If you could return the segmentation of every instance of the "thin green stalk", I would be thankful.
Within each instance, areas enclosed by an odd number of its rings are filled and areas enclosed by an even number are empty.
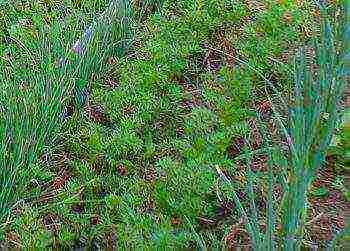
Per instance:
[[[9,48],[11,55],[23,55],[12,62],[0,62],[3,69],[0,73],[0,86],[2,91],[0,95],[0,108],[2,112],[0,116],[0,207],[0,223],[6,218],[12,206],[18,198],[20,192],[30,175],[30,167],[42,152],[45,145],[49,144],[50,139],[58,129],[61,121],[62,106],[65,102],[65,98],[72,88],[75,79],[81,79],[88,81],[92,72],[101,70],[102,63],[112,51],[99,47],[101,40],[103,45],[113,44],[111,34],[111,26],[116,25],[115,20],[127,15],[126,8],[128,1],[113,1],[104,13],[96,19],[92,26],[91,34],[84,33],[81,43],[85,50],[82,55],[77,51],[72,53],[72,45],[76,36],[75,27],[67,27],[58,22],[53,23],[50,28],[46,27],[39,18],[35,18],[35,25],[39,30],[37,39],[23,42],[18,38],[12,38],[17,46]],[[32,71],[16,67],[21,63],[25,65],[30,63],[34,65]],[[35,55],[29,52],[35,50]],[[70,28],[69,33],[65,30]]]

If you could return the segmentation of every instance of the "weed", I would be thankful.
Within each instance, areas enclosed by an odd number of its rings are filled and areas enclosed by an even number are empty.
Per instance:
[[[294,238],[302,238],[303,221],[300,217],[300,208],[305,204],[286,206],[290,200],[277,206],[283,196],[294,199],[293,192],[303,182],[310,183],[311,179],[293,183],[288,177],[299,177],[290,160],[304,160],[307,165],[318,147],[312,143],[310,154],[303,156],[304,139],[320,140],[303,119],[315,119],[311,110],[298,100],[276,104],[275,90],[288,94],[291,82],[290,65],[281,64],[282,54],[295,52],[289,48],[305,42],[318,30],[311,21],[310,9],[315,7],[306,0],[302,8],[291,1],[248,1],[200,0],[192,2],[187,0],[171,1],[40,1],[32,2],[14,1],[0,8],[5,15],[0,20],[0,49],[4,80],[0,82],[5,93],[0,98],[0,138],[4,143],[0,147],[10,154],[1,160],[0,184],[16,181],[16,187],[0,201],[7,220],[0,228],[2,238],[15,247],[41,249],[45,248],[64,249],[78,248],[99,249],[153,249],[220,248],[226,243],[245,244],[270,250],[284,241],[292,247]],[[288,113],[282,109],[291,106],[294,120],[280,132],[276,126],[277,122],[286,122]],[[299,137],[299,128],[310,129],[315,137]],[[322,133],[329,135],[326,119],[319,119]],[[18,162],[15,173],[2,160]],[[333,119],[329,106],[318,107]],[[284,141],[282,150],[274,143]],[[324,196],[323,190],[315,189],[316,194]],[[318,100],[312,96],[311,100],[317,108]],[[10,98],[17,96],[24,100],[20,102]],[[298,81],[307,89],[306,81]],[[8,180],[8,173],[17,178]],[[306,200],[305,193],[300,193],[301,198]],[[271,84],[266,89],[266,79]],[[281,109],[284,113],[274,116]],[[259,116],[260,109],[265,115]]]
[[[14,200],[31,174],[31,166],[46,144],[59,127],[61,109],[66,95],[69,91],[75,81],[76,97],[78,102],[82,103],[82,83],[86,81],[92,70],[97,70],[95,63],[103,59],[108,51],[99,50],[98,45],[101,41],[98,36],[93,34],[95,32],[102,36],[102,44],[107,42],[111,23],[98,20],[96,24],[85,31],[83,38],[74,45],[73,54],[69,47],[76,35],[76,28],[67,26],[61,29],[59,21],[53,22],[49,28],[45,23],[44,14],[39,5],[34,5],[32,9],[37,10],[36,14],[31,15],[27,25],[20,25],[12,30],[10,35],[11,43],[5,52],[6,58],[0,62],[4,70],[1,73],[1,86],[4,91],[1,97],[1,109],[4,116],[1,121],[1,145],[2,149],[1,170],[1,201],[0,212],[1,218],[6,217]],[[115,17],[116,6],[113,2],[101,19]],[[68,33],[63,32],[71,27],[72,32]],[[14,8],[9,8],[16,12],[23,10]],[[32,51],[36,52],[35,56]]]
[[[305,56],[301,55],[296,63],[294,90],[294,96],[290,113],[289,133],[290,157],[290,164],[286,166],[280,162],[276,162],[281,169],[281,173],[286,175],[284,184],[285,188],[283,198],[279,206],[282,224],[280,245],[287,250],[301,249],[307,206],[307,192],[313,178],[323,164],[330,141],[339,118],[339,103],[345,83],[344,73],[345,71],[343,58],[338,58],[346,54],[347,47],[343,48],[345,52],[337,53],[329,22],[324,21],[321,37],[316,55],[318,74],[311,73],[308,68]],[[256,195],[252,192],[255,184],[248,172],[249,192],[251,202],[249,207],[251,216],[249,219],[246,211],[236,193],[233,194],[234,201],[238,205],[240,212],[246,223],[246,228],[250,235],[252,246],[256,249],[266,249],[270,250],[276,247],[276,212],[274,212],[275,205],[272,192],[274,182],[272,166],[271,165],[268,177],[268,192],[267,197],[268,205],[266,209],[266,232],[261,232],[257,223],[259,218],[256,207]],[[327,191],[323,186],[312,192],[316,196],[326,196]],[[219,175],[223,177],[225,181],[230,182],[223,172],[218,168]],[[272,151],[271,157],[273,161],[278,160]],[[281,116],[280,112],[276,116]],[[266,134],[266,130],[261,133]],[[283,131],[284,125],[281,125]]]

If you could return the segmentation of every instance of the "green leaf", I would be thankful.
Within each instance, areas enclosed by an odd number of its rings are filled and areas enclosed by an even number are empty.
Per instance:
[[[312,191],[311,194],[315,197],[321,198],[322,197],[326,197],[329,193],[329,192],[326,188],[322,186],[323,187],[319,187]]]

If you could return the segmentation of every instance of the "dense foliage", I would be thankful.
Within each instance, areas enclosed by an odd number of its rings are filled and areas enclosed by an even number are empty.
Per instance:
[[[282,246],[288,251],[308,244],[306,222],[312,221],[308,215],[309,197],[322,196],[322,187],[313,189],[312,183],[323,166],[336,127],[341,123],[339,105],[345,85],[347,45],[348,38],[346,10],[337,2],[322,9],[308,1],[181,0],[177,1],[46,1],[8,1],[0,4],[0,86],[2,90],[0,97],[0,187],[0,245],[33,249],[46,248],[97,248],[152,249],[217,248],[248,244],[259,250]],[[337,163],[345,162],[339,151],[345,151],[346,142],[335,145]],[[350,196],[344,183],[337,188],[345,199]],[[325,21],[334,15],[336,20],[345,20],[345,24]],[[320,240],[317,244],[321,246],[331,245],[331,240]],[[341,129],[336,137],[345,142]],[[341,228],[332,230],[332,236],[340,232]],[[338,176],[345,174],[343,163]]]

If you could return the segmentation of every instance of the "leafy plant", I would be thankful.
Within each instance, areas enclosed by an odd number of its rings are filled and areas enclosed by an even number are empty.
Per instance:
[[[100,48],[111,42],[110,36],[114,19],[127,14],[124,2],[112,1],[110,5],[106,10],[84,33],[83,37],[75,41],[79,30],[68,24],[62,27],[58,19],[48,27],[41,12],[33,16],[33,25],[27,30],[19,28],[10,34],[11,44],[4,53],[6,60],[0,61],[2,69],[0,82],[2,91],[0,98],[1,115],[0,120],[0,139],[1,145],[0,174],[0,221],[4,220],[13,205],[25,183],[31,175],[31,166],[44,150],[44,146],[49,145],[52,137],[59,127],[62,118],[61,113],[66,97],[74,87],[77,104],[82,105],[84,98],[85,83],[91,76],[92,72],[101,70],[101,64],[111,52]]]
[[[315,44],[316,55],[317,73],[311,71],[304,53],[302,51],[295,62],[293,94],[291,101],[291,106],[289,110],[289,125],[284,125],[281,113],[274,107],[275,118],[279,123],[281,131],[289,145],[290,153],[290,159],[287,165],[277,158],[279,151],[268,152],[270,160],[267,182],[266,232],[261,232],[258,225],[259,217],[256,207],[255,196],[253,192],[254,184],[249,167],[251,158],[247,158],[248,172],[248,193],[250,201],[249,210],[245,207],[234,191],[233,198],[242,216],[246,222],[246,226],[253,248],[259,250],[273,250],[279,245],[285,250],[299,250],[302,244],[307,205],[307,191],[317,171],[321,169],[335,128],[339,120],[340,111],[339,104],[345,84],[346,74],[345,61],[349,48],[347,43],[349,22],[345,22],[345,37],[341,48],[339,42],[335,41],[331,26],[324,15],[322,26],[322,34],[319,42]],[[273,188],[276,181],[273,174],[273,165],[278,165],[283,178],[283,197],[280,205],[275,205],[273,197]],[[267,138],[268,132],[262,121],[258,118],[263,129],[261,134],[264,135],[265,144],[273,142],[271,139]],[[280,236],[276,236],[278,221],[282,224]],[[218,172],[225,182],[230,182],[219,168]],[[346,15],[349,15],[349,6],[345,5]],[[324,194],[323,189],[318,191],[319,195]],[[272,85],[267,79],[268,85]]]
[[[228,232],[234,242],[242,239],[236,233],[247,231],[255,248],[271,250],[285,241],[280,215],[287,203],[277,205],[276,188],[283,187],[289,194],[288,177],[292,177],[291,152],[286,149],[291,133],[289,123],[281,133],[274,132],[273,123],[265,124],[266,117],[253,118],[252,103],[269,100],[261,105],[274,104],[275,115],[286,102],[274,103],[275,97],[270,91],[287,87],[290,81],[287,67],[279,62],[282,52],[289,52],[303,33],[305,27],[312,29],[308,22],[311,18],[310,3],[304,0],[302,8],[294,1],[189,0],[81,1],[21,1],[13,0],[3,8],[4,18],[0,18],[0,53],[4,52],[0,60],[20,79],[30,73],[19,63],[31,57],[21,52],[38,51],[31,41],[48,39],[44,57],[33,53],[32,57],[43,64],[31,75],[40,77],[48,71],[55,72],[53,85],[62,82],[58,112],[47,114],[44,121],[53,122],[50,117],[59,114],[52,131],[33,153],[32,165],[19,167],[17,177],[23,177],[24,188],[17,186],[15,190],[24,192],[6,204],[17,206],[4,225],[0,225],[0,235],[10,242],[15,238],[17,248],[112,249],[117,246],[123,249],[207,249],[219,249],[228,237],[222,238]],[[42,91],[34,99],[23,94],[29,104],[50,108],[41,97]],[[38,123],[41,113],[28,116],[41,132],[43,125]],[[270,120],[286,123],[287,109]],[[254,94],[265,90],[261,83],[270,78],[268,92],[251,98]],[[51,74],[43,81],[29,82],[38,89],[47,80],[52,80]],[[261,124],[261,133],[253,132],[255,120]],[[9,94],[0,101],[13,107],[18,104],[8,101]],[[237,221],[245,224],[246,230],[233,226]],[[224,181],[223,185],[215,175],[216,168]],[[274,142],[284,140],[283,151]],[[271,161],[267,172],[258,171],[265,168],[266,161]],[[15,51],[9,61],[5,51]],[[0,112],[0,121],[6,123],[5,114]],[[295,108],[298,102],[292,100],[287,104]],[[29,236],[27,230],[32,230],[37,233]],[[265,209],[266,196],[270,202]],[[26,92],[36,93],[36,88]],[[267,137],[272,130],[275,134]],[[24,202],[17,200],[26,197]],[[59,46],[53,46],[55,40]]]

